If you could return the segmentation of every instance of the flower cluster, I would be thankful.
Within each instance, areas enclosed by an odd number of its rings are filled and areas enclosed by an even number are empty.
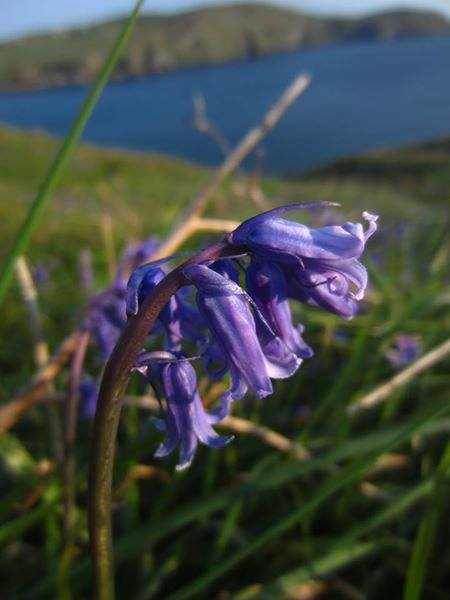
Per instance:
[[[116,273],[110,285],[105,289],[97,294],[90,300],[86,316],[83,323],[83,329],[88,330],[92,333],[97,344],[99,354],[102,361],[106,360],[110,355],[127,320],[126,309],[126,296],[127,282],[130,275],[138,266],[150,258],[158,246],[158,240],[153,235],[140,243],[132,243],[124,251],[118,261]]]
[[[140,243],[132,243],[127,247],[119,258],[115,275],[110,285],[90,299],[82,325],[82,329],[91,333],[97,345],[98,358],[101,363],[108,359],[127,321],[126,308],[126,296],[127,282],[130,275],[138,266],[150,258],[157,248],[159,241],[153,235]],[[98,393],[98,384],[89,374],[84,374],[79,384],[80,412],[81,418],[94,418]],[[92,276],[89,265],[84,264],[81,273],[82,279],[86,282],[90,283]]]
[[[161,352],[141,352],[134,368],[165,396],[164,419],[156,424],[166,431],[166,436],[155,456],[165,456],[180,444],[179,470],[190,465],[198,442],[217,447],[228,443],[231,438],[218,436],[211,427],[226,416],[233,401],[241,399],[249,389],[256,397],[262,398],[272,393],[272,379],[283,379],[292,376],[313,351],[303,339],[303,325],[293,323],[289,299],[320,307],[346,319],[353,318],[367,286],[367,271],[359,261],[367,240],[375,232],[377,216],[363,212],[363,218],[369,223],[366,230],[358,223],[311,228],[279,217],[282,212],[312,205],[293,205],[277,208],[247,220],[225,238],[228,258],[198,262],[190,259],[181,269],[185,284],[165,305],[150,333],[163,332],[165,349]],[[147,296],[166,276],[168,269],[160,262],[142,266],[134,272],[129,281],[127,291],[127,310],[130,315],[136,314]],[[218,406],[206,411],[197,393],[196,374],[190,362],[194,358],[200,359],[207,374],[216,379],[229,375],[229,386],[221,395]],[[188,285],[195,289],[195,302],[191,301]],[[188,351],[195,347],[194,357],[190,357]]]

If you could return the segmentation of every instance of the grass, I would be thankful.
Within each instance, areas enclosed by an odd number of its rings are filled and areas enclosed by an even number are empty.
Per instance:
[[[25,250],[32,233],[36,228],[40,217],[76,145],[88,119],[96,104],[125,46],[138,16],[143,0],[137,0],[133,10],[125,21],[118,35],[104,59],[96,77],[69,130],[64,138],[52,164],[38,189],[34,200],[20,230],[14,240],[10,252],[4,262],[3,268],[0,274],[0,304],[12,277],[15,263],[20,256]]]
[[[343,581],[369,599],[425,598],[444,600],[449,586],[449,523],[444,510],[449,498],[448,441],[450,421],[448,361],[436,365],[396,392],[380,407],[350,417],[347,406],[395,373],[383,355],[399,332],[418,334],[425,352],[448,338],[448,219],[449,160],[448,143],[376,154],[347,161],[300,179],[263,179],[262,188],[277,204],[296,200],[333,199],[343,203],[337,220],[358,219],[363,209],[381,214],[380,230],[369,243],[365,261],[370,270],[371,290],[359,316],[348,323],[313,309],[295,308],[305,327],[305,339],[316,352],[292,380],[276,382],[274,395],[260,401],[249,398],[236,404],[236,414],[272,428],[306,445],[313,458],[303,463],[243,433],[222,451],[200,448],[192,467],[185,473],[174,474],[175,456],[159,462],[151,457],[160,440],[145,412],[126,407],[121,423],[115,474],[115,528],[118,598],[240,598],[291,598],[314,580],[321,580],[326,598],[337,598],[336,584]],[[38,292],[47,338],[52,349],[80,322],[82,295],[79,290],[78,259],[83,248],[93,250],[97,288],[106,284],[106,249],[110,228],[116,254],[131,239],[141,239],[154,231],[163,235],[210,175],[207,169],[167,158],[101,150],[83,145],[77,149],[31,241],[27,257],[32,266],[56,261]],[[0,590],[3,598],[60,598],[62,489],[51,451],[46,411],[39,407],[30,410],[0,441]],[[3,225],[0,256],[4,255],[58,146],[54,139],[0,128],[0,215]],[[7,296],[0,326],[1,401],[6,403],[34,372],[31,336],[19,293],[14,286]],[[89,598],[89,574],[86,515],[86,477],[90,422],[79,422],[76,450],[76,534],[71,583],[73,598]],[[235,178],[226,183],[210,204],[209,214],[236,219],[257,212],[251,203],[235,194]],[[68,375],[64,370],[55,385],[64,391]],[[138,393],[141,384],[133,379],[131,392]],[[151,469],[136,471],[136,465],[149,465]],[[89,355],[90,369],[100,369]],[[301,215],[313,223],[313,215]]]

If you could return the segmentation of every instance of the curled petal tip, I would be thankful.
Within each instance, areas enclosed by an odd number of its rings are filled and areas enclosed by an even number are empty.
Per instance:
[[[187,469],[191,466],[194,457],[194,453],[190,453],[189,456],[188,456],[175,466],[175,470],[178,472],[183,471]]]
[[[367,241],[371,235],[373,235],[377,229],[377,223],[379,216],[374,214],[367,211],[362,212],[362,216],[367,222],[368,220],[369,225],[368,229],[364,232],[364,240]]]
[[[221,448],[227,445],[232,441],[234,440],[234,435],[220,436],[218,435],[213,437],[209,437],[206,445],[213,448]]]
[[[183,471],[190,467],[192,463],[192,459],[190,462],[182,463],[176,465],[175,468],[176,471],[179,472]]]

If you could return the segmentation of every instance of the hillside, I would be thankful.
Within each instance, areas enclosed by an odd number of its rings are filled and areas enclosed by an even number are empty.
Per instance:
[[[294,11],[263,5],[242,5],[201,9],[172,16],[143,16],[139,21],[131,39],[115,71],[115,79],[135,77],[176,68],[202,64],[221,63],[231,60],[254,57],[270,53],[292,51],[306,46],[366,39],[393,39],[415,36],[450,34],[450,22],[434,13],[403,11],[384,13],[358,19],[330,19],[314,17]],[[0,45],[0,89],[26,89],[88,83],[97,73],[106,52],[112,44],[122,25],[121,19],[99,25],[52,34],[45,34],[24,38]]]
[[[211,170],[177,159],[155,155],[103,149],[82,143],[77,149],[55,193],[48,209],[48,218],[43,220],[32,242],[33,254],[44,255],[55,248],[64,253],[71,251],[64,240],[70,239],[77,245],[102,246],[98,234],[104,214],[113,219],[116,240],[123,242],[131,238],[143,238],[149,231],[164,232],[168,226],[205,184],[210,176]],[[441,221],[448,213],[450,178],[450,140],[444,139],[433,143],[376,152],[341,160],[327,167],[301,176],[279,177],[263,177],[261,185],[266,195],[278,204],[307,200],[331,199],[340,202],[346,210],[359,212],[362,198],[365,204],[388,219],[422,222],[425,214],[428,222]],[[3,227],[0,243],[0,260],[26,212],[59,144],[57,139],[43,134],[24,132],[0,126],[0,217]],[[237,219],[255,211],[255,207],[235,191],[236,180],[232,178],[212,201],[215,214],[235,214]]]
[[[49,287],[52,339],[54,346],[60,341],[61,332],[76,326],[78,313],[73,307],[82,303],[78,271],[80,254],[85,248],[93,251],[95,271],[106,277],[105,249],[114,255],[130,240],[143,239],[150,234],[164,235],[211,176],[211,170],[179,160],[155,155],[101,149],[82,143],[76,150],[32,238],[27,254],[31,266],[56,264],[51,276],[58,288]],[[450,179],[450,139],[431,144],[373,153],[340,161],[329,167],[306,175],[284,178],[262,177],[261,188],[274,205],[325,199],[339,202],[342,206],[338,214],[356,220],[364,208],[382,216],[379,233],[389,231],[389,223],[406,223],[425,232],[424,224],[444,227],[448,219]],[[48,136],[0,127],[0,220],[2,224],[0,243],[0,263],[6,253],[58,148],[59,140]],[[1,328],[2,338],[10,341],[0,349],[0,362],[4,373],[15,372],[9,361],[27,344],[29,333],[13,287]],[[240,219],[255,214],[259,209],[242,194],[243,181],[233,176],[210,201],[209,216]],[[14,389],[20,385],[20,372],[7,385]],[[315,224],[317,216],[303,213],[303,218]],[[25,367],[32,371],[32,356],[30,351]]]

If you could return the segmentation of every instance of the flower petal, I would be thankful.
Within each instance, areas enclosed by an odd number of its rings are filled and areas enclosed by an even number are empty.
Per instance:
[[[231,441],[232,436],[220,436],[211,428],[211,423],[217,422],[225,417],[230,404],[222,402],[211,414],[204,410],[197,389],[196,373],[190,362],[179,353],[175,354],[167,352],[144,352],[139,355],[135,369],[153,383],[158,381],[164,392],[166,403],[164,414],[166,437],[156,451],[155,457],[164,457],[173,451],[179,443],[180,449],[180,458],[176,470],[186,469],[192,462],[199,441],[206,445],[213,447],[222,447]]]
[[[231,372],[233,389],[237,390],[242,388],[241,377],[259,398],[272,393],[272,386],[266,367],[266,362],[258,340],[254,318],[248,306],[244,291],[235,283],[210,269],[202,265],[191,265],[185,269],[184,274],[197,288],[197,303],[200,311],[210,331],[215,344],[219,347]]]
[[[280,211],[276,209],[248,220],[229,235],[228,239],[234,243],[246,244],[255,255],[274,259],[276,254],[279,260],[291,260],[294,256],[300,261],[305,258],[335,260],[359,257],[364,249],[364,245],[369,236],[376,230],[376,223],[377,217],[367,212],[363,213],[363,217],[369,221],[369,228],[365,233],[360,223],[349,223],[318,228],[311,228],[304,225],[273,216]]]
[[[246,274],[247,290],[257,305],[263,316],[273,331],[285,344],[289,350],[301,358],[310,358],[313,353],[311,349],[301,338],[300,330],[293,325],[291,312],[287,296],[286,282],[281,268],[275,262],[253,260],[247,269]]]

